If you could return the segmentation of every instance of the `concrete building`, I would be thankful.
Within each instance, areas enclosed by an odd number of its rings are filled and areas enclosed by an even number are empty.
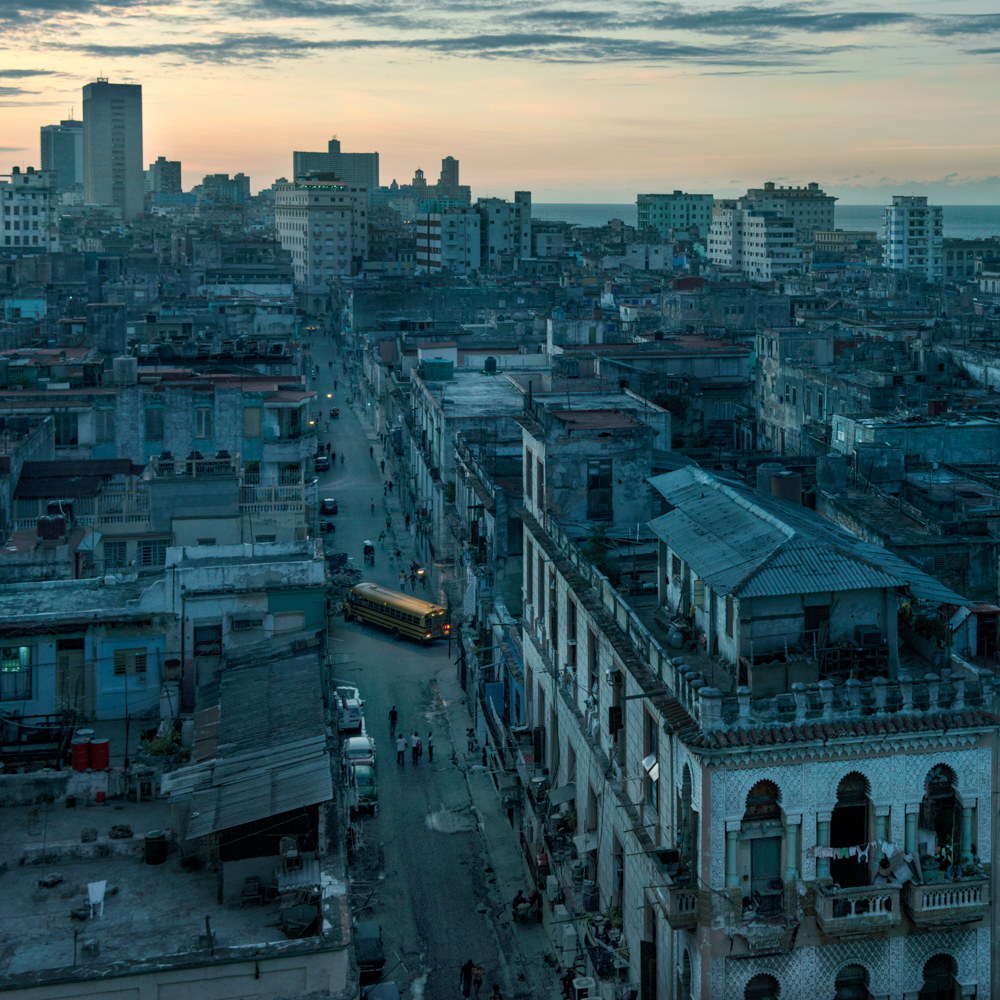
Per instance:
[[[772,182],[766,182],[762,188],[749,190],[739,201],[739,207],[747,208],[765,212],[775,212],[778,216],[792,220],[797,241],[801,243],[811,243],[816,230],[830,231],[834,228],[835,197],[826,195],[815,181],[804,187],[778,187]]]
[[[760,280],[772,280],[800,273],[803,267],[802,249],[797,243],[797,223],[793,218],[781,216],[777,211],[740,208],[723,208],[714,215],[708,239],[708,254],[712,262],[726,268],[738,269],[752,278]]]
[[[685,469],[652,480],[671,509],[650,524],[660,538],[660,597],[664,607],[690,607],[695,627],[726,668],[710,682],[676,658],[674,679],[661,675],[690,721],[672,720],[670,799],[677,804],[666,917],[674,933],[675,995],[704,997],[851,996],[910,997],[995,994],[996,962],[991,930],[991,859],[996,843],[993,813],[984,814],[980,803],[991,796],[997,725],[993,678],[957,658],[922,682],[901,662],[896,614],[901,597],[965,601],[900,559],[841,532],[808,510],[738,485],[725,484],[699,470]]]
[[[520,258],[530,258],[532,253],[531,228],[531,192],[515,192],[514,201],[510,202],[497,198],[479,198],[475,207],[481,216],[481,259],[485,267],[493,267],[497,256],[508,255]]]
[[[472,208],[450,208],[440,213],[418,214],[415,227],[416,245],[416,265],[419,270],[428,273],[446,273],[464,276],[480,268],[481,238],[481,217],[478,211]]]
[[[14,255],[51,253],[60,250],[58,218],[56,172],[51,170],[37,171],[31,166],[23,173],[15,166],[8,175],[0,175],[0,203],[3,207],[3,247],[6,254]]]
[[[333,174],[314,174],[305,179],[276,184],[275,223],[282,248],[291,252],[297,289],[306,295],[309,306],[318,311],[335,278],[358,273],[368,253],[367,210],[367,189],[340,182]]]
[[[673,230],[687,231],[695,226],[699,237],[706,237],[712,223],[714,197],[710,194],[690,194],[675,190],[672,194],[637,194],[637,229],[656,228],[665,239]]]
[[[40,161],[42,171],[55,171],[55,182],[57,189],[61,190],[74,185],[82,185],[84,181],[83,130],[84,125],[83,120],[61,120],[59,125],[42,126],[40,132]]]
[[[942,242],[942,255],[944,262],[944,279],[972,279],[983,270],[982,262],[1000,263],[1000,240],[996,237],[978,240],[969,240],[945,237]]]
[[[340,140],[335,137],[328,141],[328,150],[324,152],[293,152],[293,180],[303,179],[311,173],[326,174],[333,174],[348,187],[363,188],[369,191],[375,191],[379,186],[379,156],[378,152],[366,153],[342,153]]]
[[[130,220],[143,213],[144,198],[142,88],[139,84],[110,84],[105,77],[83,87],[84,149],[84,195],[86,204],[117,207],[123,219]]]
[[[885,208],[883,219],[883,265],[894,270],[912,270],[924,275],[929,282],[940,283],[943,277],[943,209],[939,206],[929,206],[925,196],[894,196],[892,204]]]
[[[243,205],[251,198],[250,178],[241,172],[231,177],[226,173],[207,174],[203,179],[198,191],[198,198],[199,204],[206,202],[216,205]]]
[[[164,156],[160,156],[154,163],[150,164],[146,174],[146,189],[149,194],[182,194],[182,166],[181,161],[168,161]],[[249,190],[249,183],[247,183],[247,193]]]
[[[875,244],[878,235],[876,231],[859,231],[838,229],[833,231],[816,230],[813,234],[816,251],[827,251],[835,253],[842,253],[846,251],[856,249],[866,244]]]

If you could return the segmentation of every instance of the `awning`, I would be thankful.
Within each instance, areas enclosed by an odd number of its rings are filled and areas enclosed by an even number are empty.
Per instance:
[[[561,787],[550,791],[547,795],[551,806],[556,806],[576,798],[576,788],[575,783],[569,783]]]
[[[591,831],[582,835],[574,837],[573,839],[578,855],[594,852],[597,850],[597,835],[596,831]]]

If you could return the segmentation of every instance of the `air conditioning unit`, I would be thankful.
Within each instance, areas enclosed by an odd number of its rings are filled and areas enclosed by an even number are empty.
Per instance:
[[[561,924],[558,937],[559,949],[561,953],[561,963],[563,967],[570,968],[574,966],[577,958],[579,943],[576,928],[572,923]]]
[[[557,898],[561,890],[559,879],[553,875],[548,875],[546,879],[546,884],[545,893],[550,905],[554,905]]]
[[[599,996],[597,982],[591,977],[578,977],[573,980],[573,994],[574,1000],[590,1000]]]

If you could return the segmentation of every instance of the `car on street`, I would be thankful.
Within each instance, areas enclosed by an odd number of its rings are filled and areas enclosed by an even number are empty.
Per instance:
[[[357,811],[366,810],[376,811],[378,802],[378,791],[374,767],[370,765],[355,765],[350,770],[350,783],[356,794],[354,809]]]
[[[366,735],[359,735],[345,739],[344,750],[344,760],[348,767],[356,765],[368,765],[374,767],[376,752],[374,739]]]
[[[356,686],[344,684],[340,684],[335,687],[335,693],[340,698],[354,699],[360,702],[363,707],[364,701],[359,690]]]
[[[334,498],[326,498],[321,501],[320,510],[320,516],[333,516],[338,514],[338,501]]]
[[[362,711],[362,703],[358,700],[343,697],[339,697],[340,711],[338,722],[338,729],[343,732],[355,732],[359,733],[363,732],[364,723]]]
[[[354,928],[353,939],[356,961],[361,972],[380,972],[385,966],[385,957],[381,929],[376,921],[359,921]]]
[[[315,455],[314,460],[314,468],[316,472],[324,472],[329,470],[330,466],[330,459],[328,454],[326,452]]]
[[[330,418],[334,418],[335,419],[339,418],[339,408],[334,407],[329,410],[329,414]]]

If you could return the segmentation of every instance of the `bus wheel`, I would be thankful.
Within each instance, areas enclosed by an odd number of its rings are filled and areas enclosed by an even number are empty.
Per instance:
[[[352,617],[349,612],[345,610],[344,613],[344,617],[345,623],[348,623],[352,621]]]
[[[400,641],[402,637],[400,631],[398,627],[394,627],[391,632],[391,636],[395,641]]]

